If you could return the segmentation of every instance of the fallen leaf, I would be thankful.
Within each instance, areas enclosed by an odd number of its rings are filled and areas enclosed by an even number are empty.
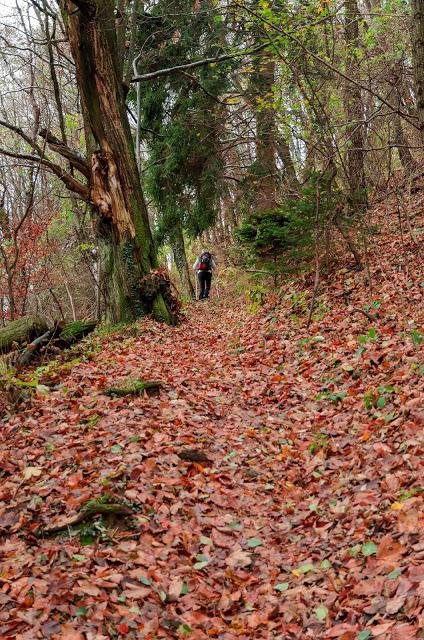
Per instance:
[[[240,549],[235,551],[227,557],[225,561],[228,566],[232,568],[244,568],[248,566],[252,563],[252,559],[250,555],[246,552]]]
[[[36,478],[41,476],[43,472],[42,468],[38,467],[34,467],[28,466],[22,472],[22,474],[25,480],[28,480],[32,478]]]

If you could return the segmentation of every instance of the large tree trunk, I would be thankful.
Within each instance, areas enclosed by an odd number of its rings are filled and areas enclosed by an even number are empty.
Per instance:
[[[141,188],[126,109],[117,42],[113,0],[61,0],[72,52],[76,66],[77,81],[81,96],[88,149],[91,154],[90,198],[98,212],[106,292],[106,319],[111,322],[130,321],[145,313],[152,312],[156,318],[171,322],[171,315],[160,293],[153,298],[143,296],[142,278],[157,266],[154,245],[149,225],[147,209]]]
[[[416,106],[422,141],[424,142],[424,0],[411,0],[412,16],[412,37],[413,59],[414,76],[416,96]]]
[[[275,80],[275,60],[263,60],[259,58],[252,80],[254,97],[259,103],[256,109],[256,178],[259,182],[255,200],[256,207],[259,212],[275,207],[276,203],[276,178],[277,174],[276,161],[275,118],[275,112],[271,103],[272,99],[272,90]],[[263,105],[258,100],[264,100]]]
[[[182,228],[180,223],[177,223],[170,238],[170,242],[174,259],[181,281],[184,292],[190,299],[195,297],[193,286],[190,277],[190,271],[186,255],[184,239]]]
[[[345,107],[347,122],[347,156],[346,160],[349,185],[351,213],[365,209],[367,203],[366,186],[364,166],[365,153],[364,148],[364,113],[362,96],[360,87],[347,81],[345,88]],[[360,14],[356,0],[345,0],[345,37],[347,52],[346,72],[349,77],[355,79],[360,78],[360,65],[358,57],[358,49],[360,45],[359,30],[359,24]]]

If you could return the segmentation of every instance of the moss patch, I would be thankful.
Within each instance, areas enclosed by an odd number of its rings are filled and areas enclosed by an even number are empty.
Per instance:
[[[163,382],[159,381],[129,380],[125,380],[118,385],[107,388],[103,391],[104,395],[114,397],[135,396],[139,396],[145,393],[149,395],[156,395],[163,386]]]

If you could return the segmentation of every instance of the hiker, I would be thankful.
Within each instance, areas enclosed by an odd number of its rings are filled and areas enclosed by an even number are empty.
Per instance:
[[[197,272],[197,276],[200,290],[199,297],[199,301],[208,298],[214,269],[216,268],[216,264],[211,253],[208,251],[203,251],[201,255],[198,257],[193,265],[193,269]]]

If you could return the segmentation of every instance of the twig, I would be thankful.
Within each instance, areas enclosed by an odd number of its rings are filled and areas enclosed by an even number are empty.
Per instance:
[[[359,313],[360,313],[367,317],[370,322],[374,322],[376,320],[376,316],[371,315],[371,314],[364,310],[360,308],[354,308],[353,311]]]

